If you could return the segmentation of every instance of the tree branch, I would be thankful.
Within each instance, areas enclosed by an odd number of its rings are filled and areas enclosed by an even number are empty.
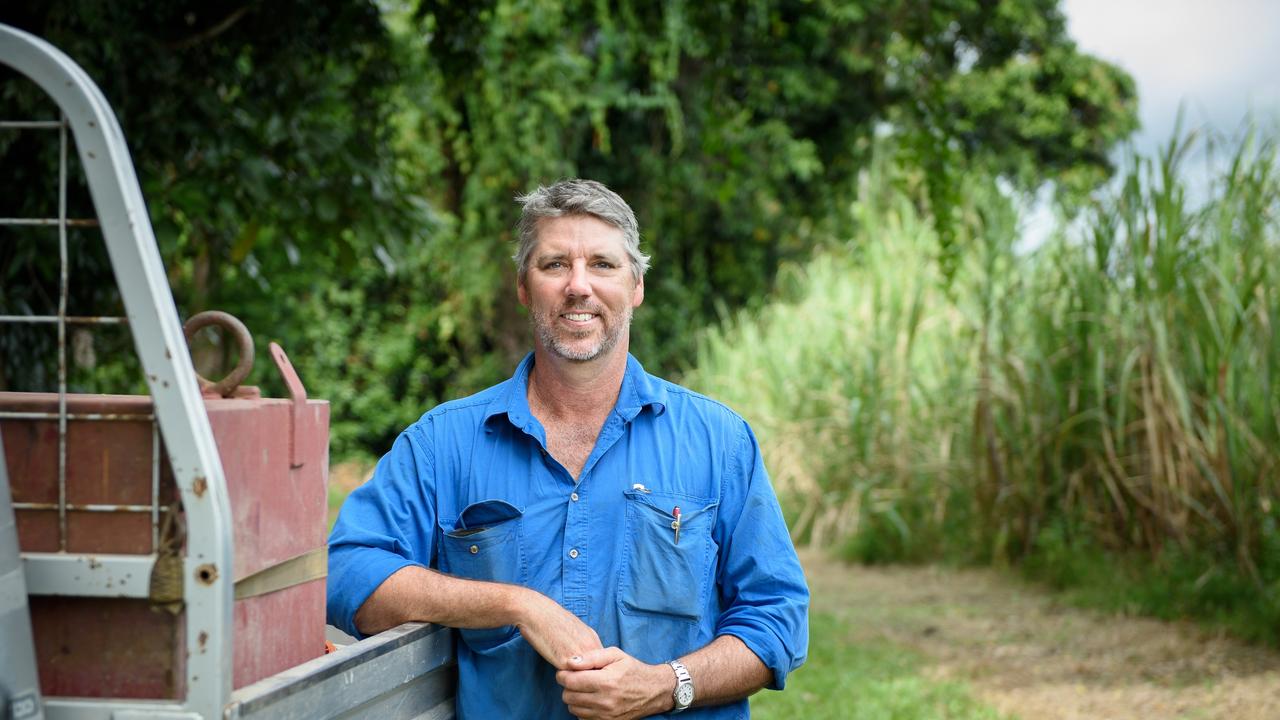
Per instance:
[[[251,5],[245,5],[234,11],[220,22],[208,29],[179,41],[169,43],[168,48],[175,50],[185,50],[212,39],[225,32],[237,22],[251,9]]]

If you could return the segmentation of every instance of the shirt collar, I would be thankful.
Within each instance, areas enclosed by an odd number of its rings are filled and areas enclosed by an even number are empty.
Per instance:
[[[615,408],[616,412],[626,421],[633,420],[644,408],[650,408],[656,417],[665,413],[667,402],[667,388],[662,381],[648,374],[636,358],[628,352],[626,369]]]
[[[662,381],[647,374],[637,359],[628,352],[627,364],[617,401],[614,410],[626,421],[632,421],[644,408],[650,408],[657,417],[665,412],[667,403],[667,389]],[[534,355],[531,351],[522,359],[511,378],[505,383],[505,387],[487,407],[484,422],[487,427],[493,418],[505,415],[513,425],[527,430],[534,418],[528,404],[527,392],[529,373],[534,364]]]

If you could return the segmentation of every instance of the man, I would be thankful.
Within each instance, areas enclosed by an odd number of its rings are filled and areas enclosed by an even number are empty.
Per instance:
[[[359,637],[415,620],[459,628],[457,709],[459,718],[633,718],[694,708],[687,717],[742,718],[748,715],[746,697],[764,686],[779,689],[807,654],[807,587],[751,431],[740,417],[716,402],[647,374],[628,352],[631,312],[643,301],[647,257],[640,253],[636,218],[622,198],[594,181],[567,180],[520,197],[517,294],[531,315],[535,346],[506,383],[433,409],[402,433],[369,482],[351,494],[330,537],[329,622]]]

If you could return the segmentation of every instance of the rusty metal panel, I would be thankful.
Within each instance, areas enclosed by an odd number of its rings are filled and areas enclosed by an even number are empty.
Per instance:
[[[66,398],[67,413],[66,510],[66,552],[78,553],[150,554],[153,550],[152,483],[153,466],[156,462],[149,398],[140,396],[70,395]],[[13,498],[17,512],[20,544],[25,552],[57,552],[64,549],[60,540],[58,470],[58,422],[54,419],[1,419],[6,437],[13,437],[6,449],[14,479]],[[0,409],[8,413],[52,414],[57,412],[57,395],[50,393],[0,393]],[[177,494],[166,461],[159,466],[158,502],[162,508],[174,504]],[[105,508],[132,505],[133,510],[112,511]]]
[[[232,503],[232,521],[236,547],[234,575],[237,580],[325,545],[327,524],[328,402],[307,401],[296,428],[296,437],[308,448],[300,467],[290,467],[290,433],[294,430],[293,403],[287,400],[210,399],[205,402],[224,467]],[[233,687],[240,687],[323,654],[324,642],[324,580],[320,579],[270,594],[236,601],[233,621],[237,635],[233,650]]]
[[[65,535],[59,526],[58,435],[57,394],[0,392],[0,426],[6,439],[5,452],[11,472],[20,546],[24,552],[65,552],[89,555],[97,553],[152,555],[166,509],[180,505],[165,451],[153,445],[151,399],[140,396],[67,395]],[[249,398],[204,400],[226,478],[231,502],[236,580],[325,545],[329,410],[327,401]],[[42,688],[46,696],[141,698],[183,698],[186,692],[186,614],[158,607],[147,599],[118,598],[33,597],[32,612]],[[233,687],[240,687],[324,654],[324,579],[320,578],[278,591],[237,601],[234,608]],[[210,639],[196,635],[191,654],[203,654]]]
[[[180,660],[185,657],[185,618],[153,610],[145,600],[100,598],[31,596],[30,603],[41,689],[45,696],[148,698],[177,698],[185,695],[185,674]]]

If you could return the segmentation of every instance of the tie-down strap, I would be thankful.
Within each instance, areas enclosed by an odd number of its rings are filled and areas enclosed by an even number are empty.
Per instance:
[[[314,580],[324,578],[327,574],[327,546],[323,546],[270,566],[235,581],[235,599],[239,600],[271,593]]]

